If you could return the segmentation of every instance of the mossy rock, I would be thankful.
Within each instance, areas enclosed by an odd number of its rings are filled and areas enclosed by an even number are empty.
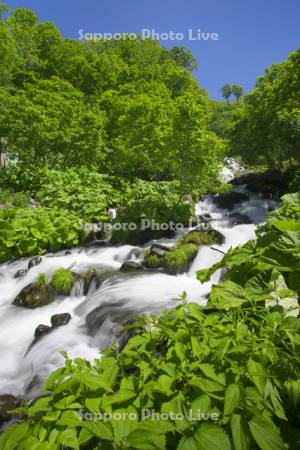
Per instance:
[[[192,230],[181,237],[173,248],[170,248],[155,244],[150,249],[145,251],[143,266],[150,270],[161,269],[170,274],[178,274],[188,271],[193,261],[197,255],[199,246],[204,245],[221,244],[225,242],[225,237],[219,232],[215,230]],[[157,247],[164,251],[159,252],[152,250]]]
[[[186,272],[189,268],[197,255],[198,251],[198,245],[194,243],[190,243],[184,245],[176,246],[169,252],[163,257],[163,267],[167,273],[172,274],[177,274]]]
[[[225,239],[225,238],[221,233],[216,230],[210,230],[206,231],[200,230],[193,230],[184,235],[179,239],[178,244],[182,245],[189,244],[195,244],[199,246],[204,245],[220,244],[224,243]]]
[[[55,300],[55,291],[51,286],[47,285],[42,285],[36,282],[29,285],[22,289],[22,290],[15,299],[12,304],[16,306],[24,307],[26,308],[33,309],[38,307],[47,305],[51,303]]]
[[[72,289],[79,276],[76,274],[67,269],[61,268],[54,272],[51,282],[52,287],[58,295],[62,295],[66,296],[70,295]]]

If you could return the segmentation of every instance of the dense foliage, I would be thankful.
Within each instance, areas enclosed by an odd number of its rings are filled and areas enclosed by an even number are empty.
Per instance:
[[[178,178],[184,183],[196,185],[216,180],[218,167],[222,154],[222,143],[208,128],[207,120],[208,102],[206,93],[199,87],[191,72],[196,65],[191,53],[183,48],[164,49],[156,40],[138,38],[134,40],[125,37],[121,40],[77,41],[63,38],[52,23],[41,23],[31,10],[17,9],[0,19],[0,51],[5,67],[3,79],[0,85],[0,135],[7,140],[7,150],[17,155],[19,161],[52,168],[62,168],[78,166],[94,167],[101,172],[130,178],[139,177],[152,180],[170,180]]]
[[[245,97],[245,105],[238,110],[235,129],[232,135],[232,147],[236,154],[242,154],[245,160],[251,163],[260,162],[282,168],[286,164],[297,163],[299,167],[300,143],[300,99],[299,95],[300,73],[300,49],[290,54],[287,60],[280,64],[274,64],[266,70],[266,74],[258,79],[254,91]]]
[[[55,252],[62,248],[66,248],[78,245],[83,234],[83,228],[79,218],[69,213],[57,210],[51,210],[44,208],[9,208],[0,210],[0,262],[32,255],[43,254],[47,252]]]

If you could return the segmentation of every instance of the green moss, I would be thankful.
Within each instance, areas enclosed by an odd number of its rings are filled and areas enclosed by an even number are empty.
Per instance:
[[[222,239],[222,235],[218,232],[214,230],[204,231],[197,230],[193,230],[186,234],[181,237],[178,241],[177,245],[185,245],[191,243],[195,244],[199,246],[204,245],[210,245],[218,243],[221,243]]]
[[[147,254],[144,260],[144,266],[150,269],[156,269],[161,267],[163,262],[163,258],[162,258],[157,255],[155,255]]]
[[[177,246],[168,253],[164,255],[163,260],[163,265],[167,273],[174,274],[182,273],[188,270],[190,265],[196,256],[198,252],[198,246],[194,243],[190,243],[183,245]]]
[[[74,286],[76,279],[75,275],[70,271],[71,270],[61,268],[61,269],[56,270],[52,278],[51,285],[55,290],[58,294],[65,295],[70,295],[72,287]]]

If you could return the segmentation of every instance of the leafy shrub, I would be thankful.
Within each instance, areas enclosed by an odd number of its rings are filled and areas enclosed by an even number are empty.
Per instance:
[[[70,295],[73,286],[74,286],[76,279],[74,275],[71,271],[67,269],[62,268],[57,270],[56,270],[53,276],[51,281],[51,285],[55,290],[58,294],[64,295],[66,296]]]
[[[30,196],[35,197],[36,193],[40,188],[43,182],[43,169],[40,169],[35,166],[31,166],[27,164],[18,163],[18,166],[9,167],[5,168],[0,171],[0,185],[3,189],[7,189],[13,192],[24,192],[29,194]]]
[[[112,177],[93,172],[85,168],[69,169],[65,171],[53,170],[45,168],[25,168],[21,165],[4,171],[4,174],[0,178],[0,185],[12,190],[28,192],[32,196],[37,198],[42,206],[69,211],[74,214],[76,214],[86,222],[108,221],[107,214],[109,207],[113,207],[118,205],[124,201],[124,192],[127,185],[122,179],[116,180]]]
[[[172,222],[181,223],[187,226],[192,213],[191,205],[184,203],[181,195],[178,191],[178,186],[176,182],[163,182],[159,183],[137,180],[134,184],[127,189],[126,196],[126,206],[119,211],[116,222],[127,223],[132,222],[140,226],[143,220],[152,220],[159,224]]]
[[[0,261],[3,262],[12,259],[17,259],[21,257],[59,251],[62,248],[68,248],[79,244],[83,234],[83,229],[79,219],[75,216],[67,212],[42,208],[26,208],[22,209],[14,208],[9,209],[0,210]]]
[[[64,446],[77,449],[110,449],[114,448],[172,450],[197,449],[202,450],[259,449],[266,450],[283,449],[296,442],[299,437],[300,347],[299,335],[300,321],[279,312],[271,312],[257,305],[231,310],[226,314],[219,312],[208,314],[206,309],[196,304],[185,302],[174,310],[157,318],[140,321],[149,331],[141,331],[129,340],[122,352],[117,347],[106,351],[103,356],[92,365],[84,359],[66,360],[65,367],[58,368],[50,377],[43,388],[43,396],[35,401],[33,405],[21,408],[20,413],[27,418],[23,423],[11,425],[0,439],[0,448],[36,448],[57,450]],[[158,416],[148,419],[142,416],[144,410],[155,410]],[[125,414],[121,421],[115,414]]]

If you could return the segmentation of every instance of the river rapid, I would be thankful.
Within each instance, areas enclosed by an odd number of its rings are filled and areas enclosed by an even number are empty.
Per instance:
[[[118,271],[127,258],[139,259],[139,249],[149,247],[153,241],[141,247],[126,246],[95,248],[76,248],[67,254],[63,252],[43,256],[41,264],[30,269],[24,277],[15,279],[14,275],[18,270],[27,268],[28,258],[0,265],[0,394],[9,394],[23,398],[32,398],[37,395],[42,384],[52,371],[64,364],[64,359],[60,352],[65,350],[71,358],[82,357],[92,361],[100,355],[102,349],[110,345],[112,339],[121,339],[122,324],[131,322],[137,314],[156,314],[164,309],[176,306],[176,300],[184,290],[190,300],[205,306],[213,283],[217,283],[220,278],[220,272],[215,273],[209,283],[201,284],[196,278],[197,270],[209,267],[222,258],[222,253],[255,237],[256,226],[265,221],[267,211],[275,206],[273,201],[263,199],[258,195],[250,194],[250,200],[239,204],[233,210],[219,209],[208,196],[195,206],[197,215],[209,214],[211,218],[211,226],[225,236],[224,244],[211,247],[201,247],[188,273],[175,276],[157,272],[140,272],[129,275]],[[34,281],[39,273],[44,272],[50,277],[57,268],[71,267],[74,272],[80,273],[89,268],[95,268],[112,271],[110,276],[97,290],[93,284],[87,295],[83,296],[83,286],[79,282],[75,285],[70,296],[66,298],[59,297],[52,304],[34,309],[27,309],[12,305],[12,301],[23,288]],[[44,336],[28,351],[34,337],[34,331],[39,324],[50,325],[51,315],[70,312],[72,318],[69,323],[56,329]],[[249,216],[251,224],[234,225],[229,215],[235,212]],[[159,243],[171,245],[176,241],[163,239]],[[244,191],[244,186],[238,186],[235,190]],[[138,250],[132,253],[133,248]]]

